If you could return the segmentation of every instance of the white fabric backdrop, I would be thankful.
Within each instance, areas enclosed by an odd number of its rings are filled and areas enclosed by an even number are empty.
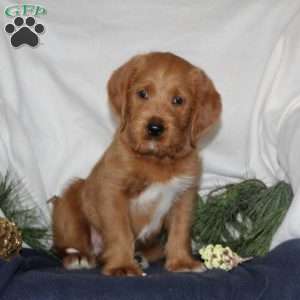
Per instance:
[[[86,1],[75,0],[39,1],[32,0],[30,4],[39,4],[47,9],[47,15],[36,19],[46,27],[45,33],[40,36],[40,45],[35,48],[23,45],[17,49],[11,47],[8,34],[2,29],[0,39],[0,171],[12,170],[24,180],[34,199],[45,215],[45,220],[49,221],[50,210],[45,201],[54,194],[59,194],[70,179],[76,176],[85,177],[111,140],[115,124],[107,106],[106,83],[112,71],[133,55],[153,50],[173,52],[184,57],[204,69],[214,81],[222,96],[224,108],[221,127],[212,139],[207,138],[203,145],[204,172],[201,185],[204,192],[218,185],[247,178],[259,178],[270,184],[282,179],[292,182],[296,196],[288,216],[275,237],[273,245],[292,237],[300,237],[300,193],[298,189],[300,178],[299,164],[300,132],[300,46],[299,42],[300,32],[300,0],[283,0],[246,1],[230,0],[215,1],[193,0],[188,1],[172,0],[153,1],[135,0],[124,1],[120,0]],[[0,10],[17,3],[7,0],[1,0]],[[14,19],[3,15],[0,21],[1,28]]]

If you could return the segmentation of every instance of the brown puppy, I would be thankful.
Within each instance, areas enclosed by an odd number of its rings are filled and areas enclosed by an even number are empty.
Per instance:
[[[114,72],[108,83],[109,100],[120,120],[120,124],[112,143],[86,180],[78,180],[72,183],[54,203],[53,218],[54,248],[62,255],[65,268],[94,266],[97,259],[103,266],[102,273],[110,275],[138,275],[143,274],[134,259],[135,250],[141,251],[151,261],[166,256],[166,268],[171,271],[195,271],[203,269],[201,263],[191,257],[190,238],[191,218],[199,182],[200,164],[198,156],[197,143],[202,133],[217,120],[221,111],[220,97],[212,82],[203,71],[181,58],[170,53],[150,53],[136,56]],[[167,241],[163,250],[157,238],[164,229],[167,233]]]

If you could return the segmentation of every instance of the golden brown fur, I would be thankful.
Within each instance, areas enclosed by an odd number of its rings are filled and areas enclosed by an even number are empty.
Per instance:
[[[67,268],[74,259],[85,257],[94,265],[96,255],[98,261],[103,265],[102,270],[105,275],[138,275],[142,272],[134,260],[134,251],[137,246],[151,261],[166,255],[166,268],[171,271],[194,270],[200,267],[200,263],[191,258],[190,239],[191,218],[200,172],[200,162],[198,156],[197,143],[201,135],[218,119],[221,109],[220,98],[212,82],[203,71],[195,67],[188,62],[170,53],[149,53],[149,54],[136,56],[114,72],[108,83],[109,100],[120,121],[120,125],[110,146],[96,165],[86,180],[78,180],[72,183],[54,203],[53,217],[54,247],[64,258],[64,263]],[[191,186],[180,194],[167,213],[161,220],[159,226],[146,240],[136,241],[141,231],[153,218],[159,201],[151,202],[143,214],[133,207],[133,202],[148,188],[157,183],[165,184],[177,176],[186,176],[193,179]],[[91,237],[91,227],[97,231],[103,242],[103,248],[100,254],[94,255]],[[167,231],[168,237],[164,250],[155,240],[163,228]],[[163,127],[163,132],[158,135],[148,130],[150,122]],[[66,248],[76,248],[80,253],[66,253]]]

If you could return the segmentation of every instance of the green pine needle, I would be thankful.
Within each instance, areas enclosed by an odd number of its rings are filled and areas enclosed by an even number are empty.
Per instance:
[[[20,181],[14,180],[10,174],[8,173],[4,176],[0,174],[0,208],[7,219],[15,223],[21,232],[23,241],[28,245],[34,249],[41,250],[49,253],[48,249],[51,238],[50,232],[48,227],[41,223],[42,218],[39,209],[30,205],[30,194],[26,190],[24,184]]]
[[[291,202],[293,195],[291,187],[284,182],[280,182],[269,188],[262,182],[258,180],[247,180],[240,183],[227,185],[213,191],[208,195],[206,200],[199,197],[198,205],[192,230],[193,239],[198,249],[203,246],[209,244],[222,244],[228,246],[240,255],[245,257],[250,256],[263,255],[268,252],[272,238],[283,219]]]

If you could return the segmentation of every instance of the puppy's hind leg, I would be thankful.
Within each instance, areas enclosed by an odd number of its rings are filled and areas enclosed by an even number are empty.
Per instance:
[[[53,213],[52,217],[53,223],[53,233],[54,249],[62,259],[65,268],[70,269],[93,268],[96,264],[96,258],[92,251],[91,240],[91,229],[81,210],[80,195],[81,188],[84,182],[83,180],[77,180],[69,186],[61,197],[56,197],[53,203]]]

